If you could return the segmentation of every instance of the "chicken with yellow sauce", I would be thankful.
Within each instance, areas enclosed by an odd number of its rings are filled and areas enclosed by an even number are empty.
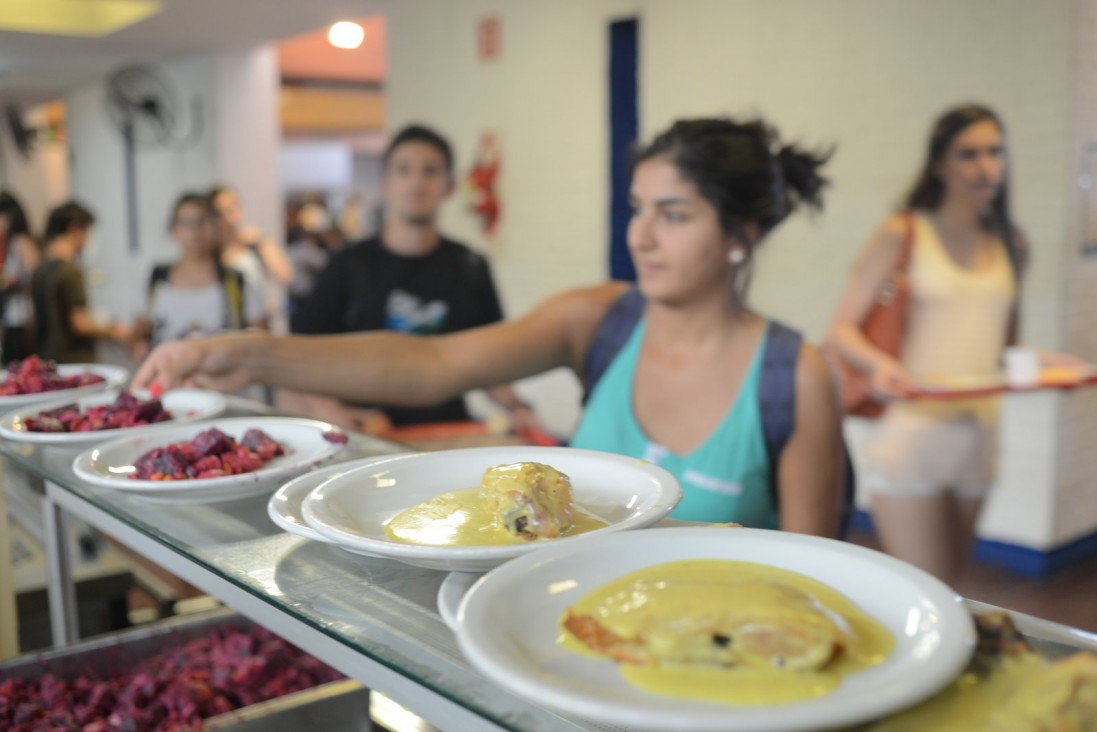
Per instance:
[[[570,607],[562,619],[566,645],[620,662],[620,670],[628,682],[653,693],[743,705],[781,703],[820,696],[835,688],[843,676],[883,662],[895,644],[890,632],[838,592],[801,574],[759,564],[726,560],[684,560],[649,567],[601,586]]]
[[[396,541],[437,546],[486,546],[524,543],[587,532],[608,526],[607,522],[575,505],[569,476],[545,464],[533,462],[521,462],[488,468],[483,475],[480,486],[444,493],[402,511],[384,524],[388,536]]]
[[[489,468],[484,474],[481,484],[505,528],[512,534],[530,539],[559,537],[572,526],[575,507],[570,480],[568,476],[545,464],[533,462],[522,462]]]

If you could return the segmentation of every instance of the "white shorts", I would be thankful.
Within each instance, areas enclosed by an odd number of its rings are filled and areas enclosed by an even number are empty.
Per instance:
[[[998,434],[996,409],[989,414],[934,414],[895,405],[868,429],[863,441],[862,474],[857,477],[868,492],[881,494],[911,496],[932,496],[950,492],[960,498],[979,499],[984,497],[995,481],[998,458]]]

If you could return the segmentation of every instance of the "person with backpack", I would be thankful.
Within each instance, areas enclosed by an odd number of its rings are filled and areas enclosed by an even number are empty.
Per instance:
[[[138,335],[133,354],[139,359],[152,347],[178,339],[252,327],[262,327],[264,320],[264,308],[260,293],[236,270],[221,263],[214,222],[207,196],[193,191],[181,194],[173,207],[168,229],[180,248],[180,257],[173,262],[157,264],[152,270],[147,284],[145,303],[136,327]]]
[[[824,358],[793,331],[750,309],[745,298],[755,253],[770,232],[801,204],[819,208],[825,180],[818,171],[827,158],[781,142],[774,128],[763,120],[694,119],[678,121],[637,154],[631,187],[633,211],[627,240],[638,274],[637,286],[614,282],[556,295],[516,320],[432,338],[385,332],[326,337],[229,336],[166,346],[153,354],[135,376],[137,385],[193,383],[228,391],[252,381],[321,392],[332,396],[412,405],[432,403],[470,389],[532,376],[557,367],[570,367],[587,385],[586,407],[572,446],[623,453],[663,465],[680,480],[685,497],[671,516],[688,520],[726,522],[829,536],[840,533],[844,470],[840,407]]]

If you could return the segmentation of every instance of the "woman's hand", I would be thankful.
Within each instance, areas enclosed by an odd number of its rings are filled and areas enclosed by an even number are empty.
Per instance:
[[[907,397],[914,389],[913,381],[907,373],[897,361],[890,359],[881,359],[875,366],[872,372],[870,384],[873,396],[878,400],[884,402]]]
[[[164,390],[182,386],[192,386],[212,389],[228,393],[238,391],[253,381],[253,375],[247,365],[248,349],[264,337],[253,335],[225,335],[206,338],[181,340],[161,345],[154,350],[138,370],[133,381],[134,388],[148,388],[156,382]]]

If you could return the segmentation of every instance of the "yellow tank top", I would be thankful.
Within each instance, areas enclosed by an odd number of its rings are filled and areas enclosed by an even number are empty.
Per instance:
[[[1000,242],[995,248],[991,262],[977,269],[969,269],[958,264],[944,247],[932,222],[924,215],[916,214],[914,218],[914,240],[908,272],[911,291],[901,357],[904,368],[916,380],[934,381],[986,377],[998,374],[1012,308],[1016,295],[1016,283],[1005,245]],[[994,400],[983,399],[971,402],[910,402],[907,406],[938,411],[968,411],[993,406]]]

